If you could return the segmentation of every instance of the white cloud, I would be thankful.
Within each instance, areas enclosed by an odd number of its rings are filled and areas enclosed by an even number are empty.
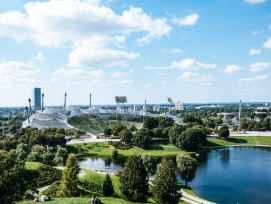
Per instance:
[[[183,53],[183,50],[182,50],[178,48],[174,48],[169,50],[163,49],[160,51],[163,53],[174,53],[178,54]]]
[[[112,77],[116,78],[125,77],[129,75],[129,73],[121,72],[114,72],[112,76]]]
[[[166,82],[162,81],[161,84],[162,85],[166,85]]]
[[[5,37],[11,37],[19,41],[26,39],[30,39],[43,46],[59,46],[66,42],[71,42],[94,35],[113,35],[121,33],[124,34],[130,34],[136,32],[144,33],[142,34],[145,35],[138,40],[142,43],[148,42],[153,39],[162,37],[168,35],[172,28],[167,23],[165,18],[158,18],[154,19],[149,15],[143,12],[141,8],[130,7],[128,10],[124,10],[121,14],[117,14],[110,8],[104,5],[101,5],[101,1],[71,0],[51,0],[44,2],[30,2],[25,4],[25,13],[21,13],[18,11],[13,11],[0,14],[0,36]]]
[[[55,70],[53,74],[57,76],[72,77],[101,77],[103,75],[103,71],[101,70],[97,70],[91,71],[80,69],[57,69],[59,70]]]
[[[146,83],[148,84],[144,84],[144,87],[149,88],[149,87],[153,87],[155,85],[151,83]]]
[[[40,61],[44,61],[45,59],[45,58],[42,52],[38,52],[34,58],[35,60]]]
[[[245,3],[254,4],[263,3],[267,1],[265,0],[244,0]]]
[[[175,25],[176,24],[183,26],[191,26],[195,25],[199,18],[199,15],[197,13],[193,13],[193,14],[183,17],[177,18],[173,18],[172,21]]]
[[[13,90],[15,89],[20,90],[34,88],[32,87],[43,84],[46,82],[36,79],[36,78],[40,72],[41,71],[30,63],[26,63],[17,61],[8,61],[10,62],[1,63],[0,66],[0,90]]]
[[[263,45],[263,47],[267,48],[271,48],[271,38],[269,38]]]
[[[9,75],[22,77],[31,76],[38,74],[40,71],[39,69],[34,66],[30,63],[27,63],[15,61],[8,61],[10,62],[1,63],[0,66],[0,75]]]
[[[244,71],[245,69],[237,65],[230,65],[226,66],[226,67],[223,71],[226,73],[233,74],[234,73],[238,73]]]
[[[259,31],[255,31],[251,32],[251,35],[256,35],[260,34],[264,32],[264,30],[257,30]]]
[[[264,71],[268,69],[269,67],[270,69],[270,64],[265,62],[259,62],[251,64],[250,69],[250,71],[257,72]]]
[[[109,48],[110,44],[115,43],[121,43],[125,41],[124,37],[118,36],[113,37],[101,36],[94,36],[77,44],[73,51],[69,55],[69,66],[76,67],[93,67],[100,66],[104,67],[123,66],[128,66],[128,62],[136,59],[140,57],[139,53],[130,52],[130,53],[122,50],[118,50],[113,48]]]
[[[192,82],[197,84],[201,86],[204,86],[211,85],[215,79],[213,76],[209,75],[201,75],[197,73],[193,72],[184,72],[176,79],[178,79],[185,82]]]
[[[121,85],[130,84],[134,83],[134,80],[118,80],[120,81],[110,80],[105,82],[98,79],[95,79],[91,81],[88,84],[89,86],[94,87],[109,87],[117,85]]]
[[[147,66],[144,68],[149,69],[163,70],[168,69],[179,69],[183,70],[192,71],[206,69],[213,69],[218,65],[214,64],[210,64],[199,62],[194,59],[183,59],[185,60],[177,61],[173,61],[170,65],[166,66],[159,67]]]
[[[268,76],[266,75],[260,75],[262,76],[258,76],[250,78],[243,78],[239,79],[239,82],[247,83],[258,82],[264,81],[268,79]]]
[[[158,76],[165,76],[166,74],[162,72],[157,73]]]
[[[249,51],[249,55],[257,55],[261,53],[261,49],[250,49]]]
[[[132,73],[134,72],[134,69],[129,69],[129,72]]]

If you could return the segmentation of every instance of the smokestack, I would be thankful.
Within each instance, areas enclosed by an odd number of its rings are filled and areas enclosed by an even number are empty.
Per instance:
[[[89,108],[91,108],[91,92],[89,95]]]
[[[239,110],[239,124],[240,122],[242,110],[242,101],[240,99]]]
[[[42,109],[41,109],[43,113],[44,105],[44,93],[42,93]]]
[[[30,114],[32,113],[31,104],[31,99],[29,98],[28,100],[29,104],[29,108]]]
[[[64,105],[64,110],[66,107],[66,101],[67,93],[65,92]]]

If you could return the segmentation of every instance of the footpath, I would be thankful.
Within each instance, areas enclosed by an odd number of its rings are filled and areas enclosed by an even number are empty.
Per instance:
[[[182,200],[188,203],[193,204],[216,204],[216,203],[205,200],[202,199],[191,195],[187,193],[182,189],[181,188],[180,192],[182,196],[181,199]]]

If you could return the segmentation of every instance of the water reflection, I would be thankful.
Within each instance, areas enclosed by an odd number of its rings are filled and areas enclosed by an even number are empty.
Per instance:
[[[192,156],[198,160],[198,168],[195,179],[189,184],[197,195],[206,199],[219,203],[227,204],[238,203],[248,203],[252,204],[261,203],[271,203],[271,196],[269,196],[271,189],[271,148],[257,147],[229,147],[224,149],[213,150],[207,153],[202,153]],[[99,170],[111,172],[114,172],[118,170],[122,170],[126,159],[125,157],[120,157],[115,159],[111,158],[89,158],[79,163],[80,167],[93,170]],[[171,157],[174,162],[176,163],[175,157]],[[180,181],[179,176],[178,179]]]

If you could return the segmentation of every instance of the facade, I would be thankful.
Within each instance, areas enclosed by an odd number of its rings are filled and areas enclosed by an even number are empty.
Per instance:
[[[34,88],[33,92],[33,96],[34,102],[33,100],[34,104],[34,110],[41,110],[41,88]]]
[[[178,101],[175,105],[175,110],[184,110],[184,107],[182,102]]]

